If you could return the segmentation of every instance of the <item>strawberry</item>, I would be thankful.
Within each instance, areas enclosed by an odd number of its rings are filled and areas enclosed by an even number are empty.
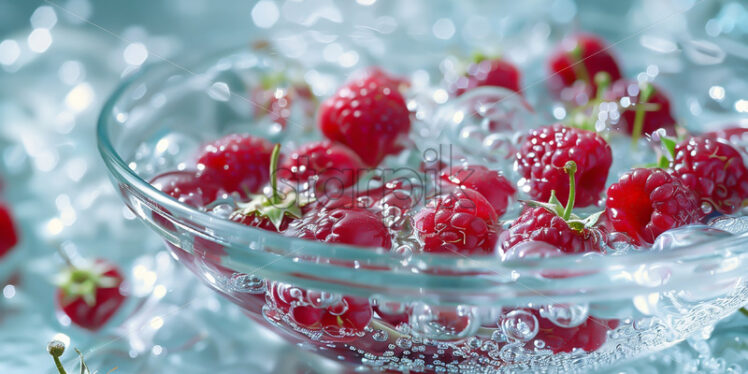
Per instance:
[[[300,183],[308,182],[313,185],[312,189],[319,192],[338,191],[350,186],[355,183],[359,175],[366,167],[357,154],[343,145],[329,141],[320,141],[306,144],[301,147],[288,156],[282,164],[279,173],[282,178]]]
[[[10,208],[0,201],[0,258],[6,255],[18,242],[18,236],[14,221],[9,209]]]
[[[256,193],[268,182],[270,161],[273,145],[265,139],[250,135],[232,134],[219,139],[205,147],[202,153],[198,158],[197,163],[198,172],[197,177],[200,183],[219,186],[228,193],[238,192],[243,198]]]
[[[487,86],[503,87],[516,92],[521,92],[520,83],[520,73],[516,66],[502,58],[488,59],[484,56],[478,55],[474,62],[467,67],[466,74],[455,82],[451,88],[455,95],[459,96],[468,91],[476,87]]]
[[[608,47],[604,41],[592,34],[578,34],[573,36],[565,38],[552,53],[549,60],[549,68],[551,75],[548,81],[550,90],[555,96],[567,101],[573,101],[576,94],[574,87],[575,83],[580,82],[582,91],[590,98],[596,95],[597,88],[593,80],[600,71],[608,74],[613,82],[619,80],[622,76],[617,62],[613,55],[608,51]]]
[[[636,139],[643,135],[649,135],[661,128],[665,130],[668,135],[675,135],[676,120],[672,116],[670,101],[662,89],[648,82],[640,84],[626,79],[623,79],[613,83],[605,94],[605,100],[614,101],[620,104],[624,101],[630,103],[628,108],[623,108],[618,124],[620,131],[631,135]]]
[[[567,201],[569,192],[568,178],[563,166],[569,161],[574,161],[577,167],[575,188],[577,192],[575,207],[584,207],[597,203],[604,188],[605,184],[612,161],[612,151],[610,145],[600,136],[594,132],[556,124],[532,130],[526,137],[516,157],[518,171],[526,181],[529,188],[528,192],[535,200],[546,201],[551,197],[551,191],[555,191],[556,198]]]
[[[230,220],[241,223],[245,225],[257,227],[270,231],[283,231],[287,229],[290,222],[294,220],[302,217],[302,211],[298,199],[298,195],[295,190],[291,190],[282,195],[277,185],[278,175],[278,169],[277,167],[280,155],[280,143],[273,148],[269,170],[271,186],[271,196],[267,196],[262,194],[254,195],[249,203],[238,203],[238,209],[231,214]]]
[[[410,120],[409,111],[394,78],[390,78],[382,71],[378,69],[369,72],[361,78],[355,79],[342,87],[337,93],[323,102],[320,107],[318,122],[321,131],[328,139],[342,143],[358,154],[365,164],[372,167],[378,165],[385,156],[397,153],[403,149],[404,139],[410,131]]]
[[[495,210],[483,195],[473,190],[467,189],[457,189],[453,192],[435,197],[414,216],[414,228],[419,239],[423,244],[423,251],[431,253],[464,254],[489,254],[494,251],[498,235],[498,218]]]
[[[124,278],[117,266],[103,259],[99,259],[81,266],[75,266],[66,258],[68,265],[59,277],[56,298],[57,304],[73,323],[83,328],[94,331],[100,329],[115,313],[126,299],[120,288],[123,282]]]
[[[512,184],[502,175],[499,172],[491,170],[481,165],[466,165],[461,167],[452,167],[443,169],[439,176],[442,182],[464,188],[470,189],[478,192],[486,198],[494,209],[498,217],[502,216],[506,211],[510,199],[515,195],[516,191]]]
[[[608,188],[606,206],[606,211],[607,218],[615,230],[628,234],[636,244],[647,243],[651,244],[664,231],[677,227],[690,224],[698,223],[703,216],[697,197],[677,178],[660,168],[647,169],[643,168],[636,168],[627,172],[615,183]]]
[[[674,158],[670,166],[673,175],[677,176],[689,190],[694,191],[701,202],[709,205],[721,213],[726,214],[733,213],[743,206],[748,197],[748,173],[741,154],[729,144],[709,137],[693,137],[678,144],[674,149]]]
[[[526,202],[528,206],[512,224],[509,229],[502,234],[501,243],[502,250],[506,253],[517,244],[529,241],[536,241],[548,243],[566,253],[583,253],[595,251],[600,251],[600,244],[591,227],[595,225],[599,217],[603,213],[594,214],[583,220],[572,213],[575,197],[575,180],[576,166],[573,161],[568,161],[564,168],[568,176],[569,190],[568,199],[566,205],[562,205],[552,192],[548,203],[541,203],[532,201]]]

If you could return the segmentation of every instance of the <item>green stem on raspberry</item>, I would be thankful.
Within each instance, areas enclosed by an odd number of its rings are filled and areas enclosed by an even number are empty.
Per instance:
[[[654,91],[654,86],[649,83],[645,83],[641,90],[635,113],[635,117],[633,129],[632,134],[632,147],[636,148],[643,129],[643,124],[646,112],[645,105],[650,98]]]
[[[603,101],[605,92],[611,83],[611,77],[609,73],[603,71],[596,73],[594,78],[596,87],[597,87],[597,91],[595,100],[597,104]]]
[[[272,196],[271,200],[273,204],[279,204],[282,200],[278,192],[277,185],[277,172],[278,164],[280,153],[280,144],[276,144],[273,149],[271,154],[270,171],[271,186],[272,192]]]
[[[575,47],[569,54],[572,59],[572,68],[576,75],[583,81],[588,85],[592,83],[590,80],[589,74],[586,67],[583,63],[582,56],[583,53],[581,45],[578,42]]]
[[[575,202],[575,174],[577,170],[577,164],[573,161],[568,161],[564,167],[565,172],[569,175],[569,179],[570,183],[568,197],[566,205],[564,209],[563,216],[562,218],[567,222],[571,217],[571,216]]]
[[[58,340],[53,340],[48,343],[47,350],[49,354],[53,357],[54,362],[57,369],[60,374],[67,374],[59,358],[63,354],[65,350],[65,344]]]

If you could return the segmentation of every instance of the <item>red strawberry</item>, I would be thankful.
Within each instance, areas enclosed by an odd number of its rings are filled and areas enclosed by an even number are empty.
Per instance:
[[[564,168],[567,175],[567,182],[571,191],[565,206],[560,203],[553,193],[548,203],[528,202],[528,206],[512,224],[509,229],[502,234],[501,246],[505,254],[518,243],[530,241],[544,242],[553,245],[565,253],[584,253],[594,251],[600,251],[600,245],[598,238],[590,227],[596,224],[600,214],[595,214],[583,220],[573,214],[571,209],[574,205],[575,193],[574,189],[575,181],[576,166],[573,161],[569,161]]]
[[[675,128],[676,120],[672,117],[670,101],[662,90],[650,83],[644,83],[642,87],[636,82],[623,79],[614,83],[606,93],[605,100],[620,102],[625,98],[633,107],[623,109],[618,126],[622,132],[629,134],[637,138],[642,135],[648,135],[661,128],[665,129],[668,135],[675,135]]]
[[[489,202],[494,209],[498,217],[502,216],[506,211],[510,198],[513,197],[516,191],[512,184],[502,175],[499,172],[491,170],[481,165],[467,165],[462,167],[453,167],[443,169],[440,174],[440,179],[445,183],[476,191],[483,195]]]
[[[343,86],[337,93],[323,102],[320,107],[318,123],[321,131],[327,138],[344,144],[357,153],[368,166],[377,166],[386,155],[397,153],[403,148],[403,139],[410,132],[410,117],[405,101],[393,79],[389,78],[380,70],[375,70],[362,78],[356,79]]]
[[[390,234],[380,218],[374,213],[362,208],[335,208],[313,211],[302,219],[293,223],[288,231],[290,235],[306,239],[332,243],[345,244],[364,247],[375,247],[390,249],[392,245]]]
[[[18,237],[16,228],[8,207],[4,204],[0,202],[0,258],[7,254],[18,242]]]
[[[291,320],[302,327],[312,330],[323,330],[326,338],[338,341],[347,341],[363,335],[363,330],[372,319],[373,311],[368,299],[349,296],[335,297],[329,293],[305,290],[285,283],[272,282],[268,291],[269,296],[277,308],[288,315]]]
[[[469,189],[457,189],[450,193],[435,197],[414,216],[414,226],[417,236],[423,243],[423,251],[431,253],[445,253],[469,255],[475,253],[489,254],[494,251],[498,235],[497,218],[495,210],[482,194]]]
[[[562,201],[567,200],[569,191],[568,177],[564,170],[564,165],[569,161],[573,161],[577,164],[576,183],[576,189],[577,193],[575,207],[584,207],[597,203],[603,190],[612,161],[612,152],[608,143],[600,136],[594,132],[556,124],[533,130],[529,133],[516,156],[518,171],[527,181],[529,188],[529,193],[535,200],[546,201],[551,197],[551,191],[555,191],[556,197]]]
[[[695,192],[700,201],[709,204],[722,214],[730,214],[741,208],[748,197],[748,171],[739,152],[729,144],[707,137],[694,137],[677,145],[674,151],[674,159],[671,165],[672,173],[679,178],[688,189]]]
[[[572,90],[565,90],[572,87],[576,82],[581,81],[583,89],[589,98],[594,97],[597,89],[593,79],[600,71],[609,74],[611,81],[615,82],[621,78],[621,73],[615,58],[608,50],[606,43],[594,35],[588,34],[578,34],[571,37],[565,38],[552,53],[549,60],[549,67],[551,75],[548,81],[551,92],[556,96],[568,101],[572,101],[575,95]]]
[[[56,298],[57,304],[73,323],[83,328],[91,330],[98,330],[113,316],[125,300],[126,296],[121,292],[120,288],[124,278],[117,266],[102,259],[97,259],[93,263],[82,266],[74,266],[70,264],[61,275]]]
[[[219,139],[205,147],[197,162],[198,172],[197,176],[200,182],[213,185],[219,185],[228,193],[237,192],[243,197],[247,197],[251,194],[257,192],[268,182],[269,174],[270,159],[273,147],[271,143],[264,139],[250,135],[232,134]]]
[[[295,151],[282,163],[279,174],[282,178],[301,183],[307,182],[312,183],[315,191],[336,191],[353,185],[357,180],[359,173],[363,172],[365,166],[358,155],[343,145],[327,141],[319,141],[304,145]]]
[[[260,195],[256,195],[247,203],[238,203],[239,208],[231,214],[230,219],[248,226],[258,227],[270,231],[285,231],[291,221],[302,217],[302,211],[300,206],[297,192],[293,190],[286,191],[282,193],[277,186],[278,176],[278,169],[277,167],[280,155],[280,146],[278,143],[273,149],[269,168],[271,187],[271,196]]]
[[[606,214],[610,223],[617,231],[626,233],[636,242],[653,243],[657,236],[667,230],[684,225],[698,223],[703,216],[698,200],[694,194],[677,178],[658,168],[651,169],[637,168],[627,172],[615,183],[608,188],[606,207]]]
[[[203,207],[213,201],[214,201],[220,188],[211,184],[200,181],[194,172],[186,171],[171,171],[156,176],[149,182],[156,188],[181,202],[194,207]]]
[[[516,66],[506,60],[498,58],[494,59],[486,59],[480,56],[477,61],[468,66],[465,76],[459,78],[454,84],[452,88],[453,92],[458,96],[476,87],[487,86],[503,87],[516,92],[521,92],[520,83],[520,73]]]

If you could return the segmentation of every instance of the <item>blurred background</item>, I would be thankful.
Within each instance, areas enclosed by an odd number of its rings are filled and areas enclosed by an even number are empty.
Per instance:
[[[165,63],[182,66],[223,49],[248,46],[260,40],[270,41],[283,55],[336,66],[343,75],[365,66],[378,63],[430,85],[439,83],[439,72],[449,69],[454,60],[479,52],[504,55],[522,67],[529,99],[550,115],[553,110],[544,96],[544,57],[563,34],[582,30],[598,33],[613,44],[627,76],[653,80],[670,90],[679,122],[690,128],[718,119],[724,122],[748,118],[748,3],[735,0],[574,1],[568,0],[491,1],[287,0],[236,1],[182,0],[133,0],[126,2],[79,0],[26,1],[0,0],[0,199],[11,207],[22,241],[0,261],[0,373],[53,372],[53,364],[44,347],[53,336],[79,348],[98,372],[147,373],[326,373],[340,371],[333,363],[322,361],[291,346],[251,323],[239,310],[203,286],[172,260],[160,241],[121,204],[106,177],[96,148],[95,127],[100,107],[121,79],[150,64]],[[59,248],[74,256],[106,258],[120,266],[129,282],[129,300],[105,328],[94,334],[76,327],[55,308],[53,279],[65,263],[55,252]],[[737,315],[668,351],[612,371],[629,373],[684,372],[738,372],[748,369],[748,317]],[[76,356],[70,349],[62,360],[71,369]],[[684,81],[678,74],[684,71],[700,78]]]

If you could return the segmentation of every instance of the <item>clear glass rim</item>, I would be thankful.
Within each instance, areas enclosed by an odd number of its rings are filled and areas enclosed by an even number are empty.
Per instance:
[[[107,168],[115,179],[142,193],[157,204],[160,212],[167,216],[190,216],[190,223],[199,235],[226,245],[217,233],[231,233],[231,237],[260,238],[265,245],[273,248],[272,252],[262,251],[274,258],[273,262],[298,262],[299,249],[303,248],[303,255],[320,257],[332,260],[357,261],[362,263],[397,267],[398,258],[379,248],[365,248],[309,241],[304,239],[294,238],[221,219],[182,203],[161,192],[132,170],[116,151],[109,136],[109,128],[117,123],[114,117],[114,109],[129,89],[152,79],[162,79],[185,70],[162,62],[144,67],[124,79],[105,102],[97,122],[97,139],[98,147]],[[702,263],[711,263],[733,257],[745,259],[748,255],[748,233],[691,245],[672,251],[657,252],[653,251],[634,252],[623,255],[605,255],[599,256],[567,255],[559,257],[503,261],[496,255],[467,258],[441,255],[421,254],[414,255],[414,259],[423,267],[431,269],[448,269],[455,272],[449,277],[464,290],[485,287],[470,281],[475,279],[475,272],[496,274],[497,278],[487,277],[488,281],[499,282],[499,287],[513,287],[513,281],[505,281],[506,274],[535,275],[547,272],[567,271],[575,274],[589,271],[599,275],[605,273],[607,279],[615,279],[616,275],[636,273],[637,269],[650,268],[657,264],[689,264],[688,269],[692,269]],[[699,284],[705,280],[704,274],[684,274],[677,281],[664,284],[649,285],[633,280],[624,283],[636,286],[623,294],[682,288]],[[228,61],[255,53],[244,48],[232,48],[212,55],[190,71],[202,72],[201,68],[209,67],[218,61]],[[242,259],[258,251],[248,247],[238,248],[228,245],[227,263],[232,264],[242,263]],[[428,272],[417,272],[407,279],[422,279],[411,287],[419,287],[431,284],[428,278],[436,276]],[[746,274],[739,267],[720,274],[731,279],[741,278]],[[556,287],[547,284],[547,289],[569,290],[569,284],[562,279],[555,279]],[[306,262],[306,273],[319,276],[315,269],[319,264]],[[591,288],[604,290],[620,283],[607,282],[606,284],[593,284]],[[211,230],[202,230],[198,227],[209,227]]]

